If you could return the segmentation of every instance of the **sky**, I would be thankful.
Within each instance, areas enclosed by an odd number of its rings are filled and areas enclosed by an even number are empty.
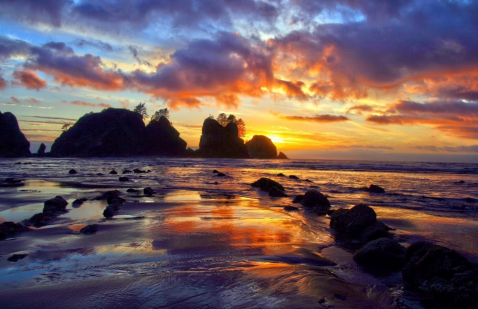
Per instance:
[[[292,158],[478,162],[478,1],[402,0],[387,1],[365,0],[121,0],[0,0],[0,112],[13,112],[34,153],[42,142],[49,146],[60,135],[63,124],[71,124],[86,113],[97,112],[109,107],[133,109],[139,102],[144,102],[150,115],[162,108],[169,108],[171,121],[191,148],[198,148],[203,119],[223,113],[232,114],[246,122],[246,141],[259,134],[269,136],[279,149]]]

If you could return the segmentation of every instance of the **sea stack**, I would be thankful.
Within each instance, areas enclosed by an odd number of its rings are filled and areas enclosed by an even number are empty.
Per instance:
[[[19,157],[28,156],[31,154],[30,149],[30,144],[20,129],[16,117],[12,113],[8,112],[4,113],[0,112],[0,157]]]
[[[254,135],[252,139],[246,143],[248,153],[251,158],[264,159],[273,159],[277,158],[277,149],[270,138],[262,135]]]

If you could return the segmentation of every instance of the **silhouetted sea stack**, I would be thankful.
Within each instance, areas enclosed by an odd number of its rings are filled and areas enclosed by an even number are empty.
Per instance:
[[[262,135],[254,135],[252,139],[246,143],[248,153],[251,158],[264,159],[272,159],[277,158],[277,149],[270,138]]]
[[[17,119],[12,113],[8,112],[4,113],[0,112],[0,157],[16,157],[29,156],[31,153],[29,149],[31,145],[24,135],[20,130]]]
[[[218,123],[215,119],[207,118],[203,124],[199,148],[196,152],[197,157],[222,158],[249,158],[248,152],[243,140],[238,137],[238,126],[234,123],[229,123],[224,127]]]
[[[171,126],[170,121],[163,117],[158,121],[153,121],[146,127],[140,114],[124,109],[108,108],[99,113],[90,113],[83,116],[69,129],[64,132],[57,138],[52,146],[51,155],[57,156],[103,157],[108,156],[119,157],[124,156],[147,155],[183,155],[186,150],[186,142],[179,137],[179,133]]]

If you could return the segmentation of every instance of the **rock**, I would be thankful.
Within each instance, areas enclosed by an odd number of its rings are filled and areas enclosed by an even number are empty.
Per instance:
[[[246,143],[247,150],[249,157],[257,159],[273,159],[277,158],[277,148],[273,143],[270,138],[262,135],[255,135],[251,140]]]
[[[19,223],[9,222],[4,222],[0,224],[0,240],[6,239],[7,238],[12,237],[17,234],[22,232],[29,231],[30,229]]]
[[[110,190],[112,191],[107,191],[103,193],[102,194],[102,195],[95,198],[97,200],[109,200],[114,197],[117,197],[121,195],[121,192],[117,190]]]
[[[17,119],[12,113],[8,112],[4,113],[0,112],[0,157],[18,157],[29,156],[31,153],[29,149],[31,145],[24,135],[20,130]]]
[[[72,207],[77,208],[81,206],[86,200],[87,202],[87,199],[85,198],[80,198],[82,199],[77,199],[73,201],[72,206]]]
[[[112,197],[107,200],[109,206],[114,207],[112,208],[116,211],[118,211],[120,206],[121,205],[126,201],[122,198],[120,197]]]
[[[395,240],[388,238],[379,238],[368,243],[354,254],[353,259],[358,263],[374,270],[383,271],[397,271],[401,269],[404,264],[405,253],[406,249]]]
[[[130,193],[136,193],[140,192],[140,190],[132,188],[127,189],[127,192]]]
[[[106,207],[103,213],[103,216],[108,219],[113,217],[115,215],[115,211],[113,207],[111,206],[107,206],[109,207]]]
[[[440,300],[446,306],[452,308],[476,308],[478,297],[476,292],[478,289],[478,269],[457,252],[448,248],[440,246],[424,241],[419,241],[409,246],[406,251],[405,256],[405,265],[402,271],[402,275],[405,281],[411,286],[430,293]]]
[[[313,182],[311,180],[307,179],[304,180],[307,182]]]
[[[41,227],[47,225],[48,225],[49,221],[55,216],[50,216],[50,214],[42,213],[38,213],[34,215],[29,219],[28,219],[23,222],[25,225],[37,227]]]
[[[132,171],[128,169],[124,169],[126,170],[123,170],[122,174],[125,174],[132,173]]]
[[[66,212],[66,207],[68,203],[64,198],[60,196],[56,196],[55,198],[45,201],[44,204],[43,213],[53,215]]]
[[[226,176],[226,174],[222,173],[217,173],[217,176],[222,177]]]
[[[96,233],[98,230],[98,224],[91,224],[93,225],[88,225],[82,228],[80,231],[81,234],[89,235],[96,234]]]
[[[331,208],[330,204],[328,200],[323,194],[316,190],[312,189],[312,190],[307,191],[304,197],[300,203],[305,207],[309,208],[313,208],[317,210],[321,210],[325,211]]]
[[[24,180],[21,179],[7,178],[2,181],[0,181],[0,187],[14,187],[23,186],[24,184]]]
[[[238,137],[238,126],[234,123],[228,123],[225,128],[214,119],[208,118],[203,122],[202,133],[200,140],[199,149],[195,152],[195,156],[199,157],[216,158],[249,158],[247,148],[243,140]]]
[[[469,197],[464,200],[468,203],[474,203],[478,202],[478,200],[473,198],[471,198]]]
[[[292,206],[286,206],[285,205],[284,210],[289,211],[298,211],[299,209],[299,208]]]
[[[148,187],[145,187],[143,191],[145,195],[153,195],[155,192],[152,188]]]
[[[292,202],[293,203],[301,203],[304,198],[304,195],[298,195],[296,196],[295,196]]]
[[[219,171],[215,170],[213,170],[213,173],[219,173]]]
[[[464,180],[461,180],[457,183],[462,184],[466,183],[465,182]]]
[[[255,182],[251,184],[251,186],[255,187],[259,187],[262,191],[270,192],[268,191],[274,187],[282,191],[284,191],[284,189],[282,185],[281,185],[277,182],[268,178],[261,178]]]
[[[373,193],[385,193],[385,190],[381,187],[377,185],[371,184],[367,190],[368,192]]]
[[[350,209],[338,209],[331,214],[330,227],[340,234],[359,240],[364,243],[370,241],[380,238],[387,237],[391,237],[390,228],[376,219],[376,214],[374,210],[365,204],[359,204]]]
[[[134,173],[147,173],[147,171],[136,168],[136,169],[133,170]]]
[[[77,174],[77,171],[74,169],[70,169],[69,172],[69,174]]]
[[[17,262],[19,260],[24,258],[28,256],[28,254],[14,254],[7,259],[7,260],[11,262]]]
[[[276,187],[272,187],[269,191],[269,196],[274,197],[288,197],[288,195],[283,192],[283,191]]]
[[[276,176],[283,177],[284,177],[286,176],[282,173],[280,173]]]
[[[294,175],[289,175],[289,178],[292,179],[298,180],[300,178]]]
[[[127,177],[119,177],[119,181],[124,182],[129,181],[129,178]]]
[[[153,120],[147,125],[145,129],[143,149],[144,149],[146,155],[173,156],[182,156],[186,154],[187,143],[180,137],[180,133],[172,126],[170,121],[166,117],[162,116],[157,120]]]
[[[278,156],[277,154],[277,159],[289,159],[283,152],[279,152]]]
[[[37,155],[40,156],[41,156],[45,155],[46,147],[47,146],[43,143],[41,143],[37,151]]]
[[[118,174],[117,171],[113,170],[112,170],[108,173],[114,175]]]

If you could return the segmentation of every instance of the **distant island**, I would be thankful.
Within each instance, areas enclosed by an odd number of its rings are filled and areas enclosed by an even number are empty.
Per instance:
[[[169,119],[169,110],[161,109],[154,114],[146,126],[143,120],[147,115],[144,104],[140,103],[134,111],[116,108],[108,108],[98,113],[91,112],[84,115],[74,124],[70,126],[64,126],[62,134],[54,142],[49,153],[45,152],[45,144],[41,144],[35,156],[62,157],[119,157],[142,156],[190,157],[209,158],[242,158],[265,159],[287,159],[286,155],[281,152],[277,153],[277,148],[268,137],[261,135],[256,135],[249,141],[245,143],[242,138],[245,134],[245,125],[242,119],[238,119],[233,115],[220,114],[216,120],[212,115],[205,119],[203,123],[199,149],[195,150],[187,147],[187,143],[180,137],[180,133],[175,129]],[[0,157],[20,157],[32,155],[29,149],[30,144],[20,129],[16,117],[11,113],[0,114]]]

